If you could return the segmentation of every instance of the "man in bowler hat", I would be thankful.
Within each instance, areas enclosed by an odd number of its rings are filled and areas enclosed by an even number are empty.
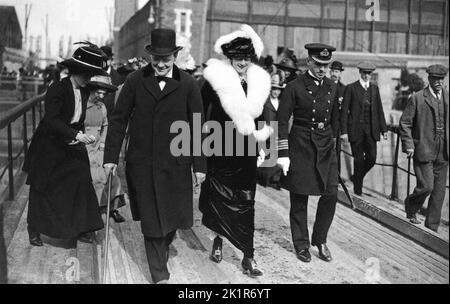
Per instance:
[[[145,46],[145,50],[150,54],[150,64],[128,75],[121,91],[110,119],[104,154],[104,166],[107,172],[115,174],[120,152],[126,129],[129,122],[129,143],[125,158],[126,164],[126,176],[133,219],[141,222],[141,229],[144,236],[146,254],[152,278],[155,283],[167,283],[170,276],[167,266],[169,255],[169,247],[178,229],[189,229],[193,224],[193,189],[191,167],[194,173],[195,184],[199,185],[204,180],[206,171],[206,160],[202,155],[198,156],[188,155],[174,156],[170,149],[172,140],[178,135],[170,132],[171,126],[174,122],[184,121],[190,125],[192,131],[194,114],[200,117],[203,123],[202,101],[199,87],[191,76],[181,70],[174,64],[177,54],[181,47],[176,46],[175,32],[170,29],[156,29],[151,32],[151,44]],[[192,147],[192,132],[189,141]]]
[[[335,145],[335,139],[339,122],[339,115],[336,84],[325,76],[332,58],[334,47],[319,43],[312,43],[304,46],[308,51],[307,65],[309,70],[288,84],[282,94],[277,116],[279,124],[278,162],[286,176],[282,186],[290,191],[290,221],[293,243],[298,258],[303,262],[311,262],[311,256],[309,249],[310,245],[317,246],[320,259],[328,262],[332,260],[332,256],[326,244],[328,232],[334,216],[337,199],[338,173]],[[309,195],[320,196],[311,241],[309,237],[307,215],[307,208]],[[289,133],[289,119],[293,114],[293,126]]]
[[[380,133],[387,141],[387,127],[378,86],[370,82],[371,76],[376,67],[369,62],[363,62],[358,65],[360,76],[359,80],[347,86],[344,97],[341,113],[341,139],[345,142],[350,141],[352,152],[354,159],[354,173],[351,179],[354,185],[354,193],[358,195],[362,195],[363,180],[365,176],[376,163],[377,151],[377,143],[380,139]]]
[[[400,120],[400,133],[402,141],[403,150],[408,156],[413,158],[413,163],[417,181],[417,185],[412,193],[405,200],[406,217],[414,224],[420,223],[416,215],[424,203],[426,197],[430,195],[425,223],[426,227],[437,232],[440,223],[442,206],[445,198],[445,191],[448,168],[449,118],[449,92],[442,86],[449,69],[441,65],[433,65],[427,68],[429,86],[413,95],[409,100]]]

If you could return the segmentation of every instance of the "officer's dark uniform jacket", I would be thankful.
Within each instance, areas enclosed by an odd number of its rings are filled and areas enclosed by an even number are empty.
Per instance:
[[[297,194],[312,195],[320,195],[329,193],[337,188],[338,182],[337,160],[335,150],[335,139],[339,124],[339,109],[337,89],[337,85],[328,78],[324,78],[321,85],[317,85],[310,74],[307,72],[288,84],[282,94],[277,116],[279,125],[278,152],[278,157],[290,157],[290,165],[288,174],[283,184],[286,189]],[[289,134],[288,127],[288,120],[293,113],[293,125]]]

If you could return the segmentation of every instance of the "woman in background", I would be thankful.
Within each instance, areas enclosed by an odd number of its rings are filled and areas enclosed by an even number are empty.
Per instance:
[[[108,124],[106,107],[102,101],[107,94],[114,94],[118,87],[111,84],[111,80],[109,76],[98,75],[91,78],[87,85],[91,91],[87,105],[85,124],[85,129],[86,133],[96,138],[93,144],[86,146],[90,162],[90,167],[93,184],[102,213],[106,213],[107,203],[107,177],[103,165],[103,156]],[[125,199],[120,180],[118,175],[112,176],[111,199],[110,204],[111,204],[109,216],[113,218],[115,222],[120,223],[126,221],[117,209],[125,205]]]

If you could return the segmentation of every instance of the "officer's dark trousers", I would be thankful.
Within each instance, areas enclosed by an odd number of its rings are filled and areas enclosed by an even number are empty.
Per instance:
[[[152,278],[153,282],[156,283],[163,280],[168,280],[170,276],[167,266],[169,255],[169,247],[173,240],[176,233],[174,230],[165,237],[156,238],[144,236],[146,253],[150,271]]]
[[[370,133],[370,127],[365,127],[362,136],[356,141],[351,143],[352,154],[354,158],[354,189],[355,193],[362,193],[363,180],[365,176],[375,164],[377,155],[377,142],[373,138]]]
[[[310,241],[309,237],[307,215],[308,195],[303,195],[290,192],[290,200],[291,204],[290,213],[290,221],[292,237],[295,250],[298,251],[310,247]],[[327,235],[333,219],[336,207],[337,197],[337,188],[329,194],[322,195],[319,200],[318,203],[311,241],[312,246],[326,243]]]
[[[418,212],[424,203],[427,196],[430,195],[426,217],[425,226],[433,230],[437,231],[440,223],[442,206],[445,198],[447,172],[448,170],[448,159],[444,159],[444,144],[445,140],[442,140],[438,143],[439,147],[439,153],[435,161],[427,162],[421,162],[414,160],[413,164],[416,176],[417,184],[413,192],[406,200],[408,217]]]

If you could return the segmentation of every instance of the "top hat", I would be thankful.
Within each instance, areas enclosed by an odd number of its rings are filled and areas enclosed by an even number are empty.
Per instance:
[[[146,45],[145,50],[152,55],[161,56],[167,56],[177,52],[183,48],[180,46],[176,46],[176,32],[170,29],[165,29],[159,28],[161,29],[154,29],[151,33],[151,43]]]
[[[114,54],[113,55],[112,48],[109,46],[106,45],[99,48],[106,54],[106,55],[108,59],[112,59]]]
[[[91,88],[96,89],[103,89],[109,92],[115,92],[117,89],[117,87],[111,84],[111,77],[102,75],[97,75],[92,77],[91,77],[89,81],[86,85]]]
[[[428,67],[426,71],[429,75],[430,76],[438,78],[445,78],[448,72],[448,68],[444,66],[439,64],[435,64]]]
[[[94,45],[89,46],[82,46],[75,50],[71,58],[64,60],[58,64],[67,67],[72,74],[80,74],[84,73],[89,72],[96,74],[105,74],[104,70],[106,67],[106,62],[104,57],[104,53],[97,47]]]
[[[328,64],[331,62],[332,58],[332,52],[336,50],[336,48],[332,46],[320,43],[311,43],[305,45],[305,49],[309,50],[308,51],[308,55],[316,62],[322,64]]]
[[[335,70],[344,71],[343,65],[342,62],[338,61],[333,61],[330,67],[331,70]]]

